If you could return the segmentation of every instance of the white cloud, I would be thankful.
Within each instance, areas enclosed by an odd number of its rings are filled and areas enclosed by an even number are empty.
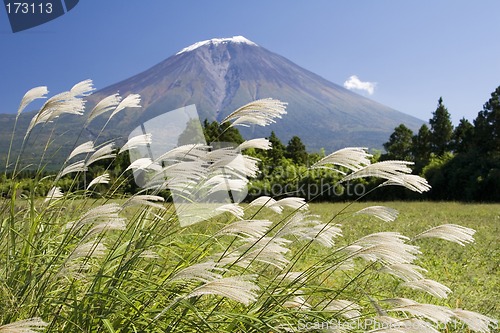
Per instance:
[[[353,90],[353,89],[366,91],[369,95],[373,95],[376,84],[376,82],[364,82],[359,79],[356,75],[352,75],[343,84],[346,89]]]

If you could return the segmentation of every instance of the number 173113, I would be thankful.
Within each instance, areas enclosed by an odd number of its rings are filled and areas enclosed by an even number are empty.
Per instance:
[[[51,2],[41,3],[36,4],[28,2],[9,2],[5,5],[7,10],[8,14],[52,14],[53,6]]]

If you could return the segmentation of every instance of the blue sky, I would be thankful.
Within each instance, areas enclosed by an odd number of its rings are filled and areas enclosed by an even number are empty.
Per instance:
[[[35,86],[46,85],[52,93],[61,92],[80,80],[91,78],[98,89],[127,78],[152,66],[187,46],[198,41],[218,37],[244,36],[256,43],[341,86],[353,75],[360,81],[350,80],[351,85],[367,89],[354,91],[393,108],[425,120],[429,119],[437,104],[438,98],[442,96],[455,124],[463,117],[472,120],[495,88],[500,85],[499,0],[474,1],[456,0],[430,1],[357,0],[347,1],[316,0],[312,1],[260,0],[248,2],[229,0],[208,1],[112,0],[82,0],[72,11],[48,23],[23,32],[11,33],[4,8],[0,9],[0,113],[14,113],[25,91]]]

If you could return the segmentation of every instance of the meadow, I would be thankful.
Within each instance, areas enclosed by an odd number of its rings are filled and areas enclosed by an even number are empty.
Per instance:
[[[119,159],[123,152],[150,145],[153,141],[150,132],[130,138],[119,150],[113,142],[97,143],[97,138],[74,147],[56,175],[43,173],[43,157],[27,191],[21,189],[19,157],[12,156],[10,179],[3,188],[0,201],[0,333],[73,332],[93,332],[114,333],[137,332],[367,332],[387,333],[490,332],[498,330],[498,239],[499,205],[476,205],[416,202],[315,204],[299,197],[283,196],[276,198],[261,196],[244,205],[234,201],[259,173],[259,159],[245,153],[254,149],[271,150],[273,144],[267,139],[252,139],[233,147],[218,148],[196,143],[181,145],[158,156],[139,157],[113,177],[109,169],[103,169],[82,187],[79,181],[96,161]],[[325,169],[341,175],[333,186],[342,186],[350,181],[376,177],[382,180],[369,194],[381,187],[398,186],[420,194],[431,189],[425,178],[412,174],[411,161],[373,161],[366,148],[353,147],[338,150],[318,160],[308,168]],[[22,144],[29,144],[31,130],[38,125],[53,122],[63,113],[83,116],[84,98],[93,90],[92,81],[86,80],[74,86],[71,90],[49,98],[32,120]],[[285,114],[286,103],[266,98],[240,107],[221,122],[230,125],[268,125]],[[100,115],[111,112],[107,121],[126,107],[139,107],[140,96],[131,94],[123,99],[116,93],[100,101],[87,116],[87,124]],[[31,100],[45,97],[47,87],[38,87],[28,92],[23,99],[18,115]],[[132,195],[121,195],[119,189],[131,180],[130,169],[142,186]]]

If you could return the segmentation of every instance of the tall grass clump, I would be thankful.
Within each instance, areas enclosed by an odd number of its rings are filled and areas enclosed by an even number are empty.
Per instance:
[[[285,196],[276,198],[262,196],[247,204],[204,202],[201,216],[193,213],[196,199],[207,198],[219,192],[241,193],[250,179],[258,174],[258,159],[239,153],[251,149],[273,149],[265,138],[250,140],[237,147],[216,149],[206,145],[194,144],[177,147],[156,158],[143,157],[133,161],[121,175],[112,178],[107,170],[82,186],[78,179],[97,161],[111,161],[129,149],[154,143],[154,135],[148,134],[132,138],[118,150],[113,142],[98,142],[110,118],[127,108],[140,106],[140,96],[132,95],[123,98],[117,94],[105,98],[85,115],[85,98],[93,91],[92,82],[87,80],[62,93],[49,98],[33,118],[24,139],[19,156],[9,156],[7,162],[9,189],[0,203],[0,332],[321,332],[441,332],[460,331],[489,332],[497,324],[496,320],[468,310],[447,307],[441,302],[451,291],[447,286],[426,277],[427,270],[440,267],[419,267],[420,239],[440,238],[463,246],[474,241],[474,230],[452,224],[446,224],[408,236],[391,231],[369,234],[350,242],[343,240],[342,233],[349,233],[348,221],[366,214],[387,222],[396,219],[399,212],[384,206],[369,206],[349,215],[346,210],[332,211],[330,219],[322,220],[308,211],[308,202],[301,198]],[[75,142],[72,152],[55,175],[43,176],[44,154],[39,164],[30,193],[17,196],[23,150],[30,142],[32,128],[56,121],[63,114],[87,117],[83,122],[87,126],[97,117],[108,117],[97,139],[79,144]],[[372,162],[365,148],[345,148],[330,154],[311,166],[339,173],[343,177],[340,183],[375,176],[382,180],[379,186],[402,186],[416,192],[428,191],[426,179],[411,174],[410,163],[402,161]],[[268,99],[253,102],[233,112],[224,121],[236,125],[267,125],[286,114],[284,102]],[[147,171],[143,188],[130,197],[118,197],[118,189],[132,177],[131,171]],[[46,97],[47,89],[43,87],[30,90],[22,100],[18,115],[34,99]],[[51,183],[45,199],[36,197],[37,183]],[[180,203],[171,200],[173,195],[184,198]]]

